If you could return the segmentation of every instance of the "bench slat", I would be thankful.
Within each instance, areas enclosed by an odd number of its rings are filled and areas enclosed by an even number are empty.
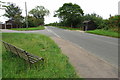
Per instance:
[[[15,47],[9,44],[9,49],[10,47],[11,52],[17,55],[18,55],[17,51]]]
[[[3,42],[5,47],[7,51],[10,51],[15,54],[28,61],[33,64],[34,63],[38,62],[40,60],[45,60],[41,57],[35,56],[23,50],[12,45],[3,41],[1,42]]]
[[[26,51],[21,50],[17,48],[17,51],[20,57],[26,60],[28,60],[28,58],[25,52]]]

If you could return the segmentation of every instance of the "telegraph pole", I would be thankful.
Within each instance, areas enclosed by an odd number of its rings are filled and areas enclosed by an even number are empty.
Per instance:
[[[25,1],[25,8],[26,16],[25,20],[26,24],[26,28],[28,28],[28,21],[27,10],[27,5]]]

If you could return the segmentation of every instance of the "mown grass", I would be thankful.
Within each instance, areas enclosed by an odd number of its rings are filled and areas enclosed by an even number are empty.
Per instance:
[[[37,30],[44,30],[45,29],[44,26],[39,26],[37,27],[24,28],[13,28],[9,30],[13,30],[24,31]]]
[[[74,28],[61,26],[54,26],[52,27],[56,27],[69,30],[80,30],[80,28]]]
[[[90,33],[100,35],[113,37],[120,38],[120,36],[118,32],[116,32],[109,30],[97,29],[98,30],[93,30],[87,31],[85,32]]]
[[[37,34],[33,34],[15,33],[3,33],[2,36],[3,37],[2,39],[7,42],[18,47],[23,49],[34,55],[41,57],[42,57],[46,60],[44,62],[40,62],[34,65],[34,63],[30,69],[30,66],[26,61],[21,58],[20,58],[12,53],[8,52],[6,52],[4,47],[2,46],[3,47],[2,54],[2,77],[5,78],[75,78],[79,77],[77,76],[75,71],[71,64],[68,61],[68,57],[67,57],[64,55],[62,53],[60,49],[55,43],[55,42],[48,37],[43,35]]]

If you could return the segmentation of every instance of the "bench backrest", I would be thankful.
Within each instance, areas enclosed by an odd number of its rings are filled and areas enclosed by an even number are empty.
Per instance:
[[[40,60],[45,60],[41,57],[35,56],[29,53],[28,52],[16,47],[17,46],[14,46],[6,42],[2,41],[7,51],[9,51],[13,53],[26,60],[33,64],[34,63],[35,63]]]

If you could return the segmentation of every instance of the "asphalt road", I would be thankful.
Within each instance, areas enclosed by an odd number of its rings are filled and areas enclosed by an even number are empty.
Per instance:
[[[86,50],[92,54],[92,55],[96,56],[100,59],[103,60],[108,63],[112,65],[117,68],[118,68],[118,39],[116,38],[109,37],[97,35],[87,33],[76,31],[74,31],[66,30],[54,27],[48,26],[47,26],[45,31],[42,32],[41,30],[41,33],[46,34],[50,36],[55,36],[69,41],[77,45],[77,46],[82,48]]]
[[[74,31],[66,30],[54,27],[48,26],[47,25],[45,30],[29,31],[22,31],[6,30],[1,31],[4,32],[10,32],[25,33],[40,33],[45,34],[51,37],[57,37],[61,38],[65,40],[67,40],[71,42],[77,46],[84,49],[90,53],[92,55],[97,57],[102,60],[103,60],[108,63],[117,68],[118,68],[118,44],[119,46],[118,41],[118,39],[116,38],[109,37],[97,35],[87,33],[76,31]]]

